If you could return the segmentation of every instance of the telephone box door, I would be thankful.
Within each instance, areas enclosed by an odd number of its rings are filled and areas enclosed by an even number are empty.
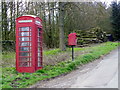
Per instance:
[[[41,68],[42,68],[42,28],[41,27],[37,27],[37,59],[35,60],[37,60],[36,64],[36,68],[37,70]]]
[[[35,70],[34,66],[33,68],[34,63],[35,62],[31,60],[33,60],[32,57],[32,27],[30,26],[23,26],[23,24],[21,28],[21,26],[19,27],[17,27],[17,33],[16,31],[17,36],[16,34],[17,38],[16,37],[17,41],[16,39],[17,43],[16,41],[16,47],[17,61],[17,66],[20,68],[17,68],[19,72],[34,72]]]

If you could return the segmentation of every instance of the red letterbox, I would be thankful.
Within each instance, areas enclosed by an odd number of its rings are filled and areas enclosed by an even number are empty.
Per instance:
[[[76,37],[77,39],[77,34],[75,33],[70,33],[68,36],[68,45],[73,46],[77,45],[77,40]]]
[[[39,69],[42,69],[42,31],[43,33],[42,26],[42,20],[38,17],[31,15],[26,15],[24,16],[18,17],[16,20],[16,70],[19,72],[25,72],[32,73]]]

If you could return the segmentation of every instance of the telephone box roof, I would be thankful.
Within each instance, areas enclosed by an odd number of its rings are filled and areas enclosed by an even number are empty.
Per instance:
[[[32,15],[22,15],[25,16],[29,16],[35,18],[38,16]]]
[[[42,19],[40,17],[33,15],[24,15],[22,16],[21,16],[17,18],[16,19],[16,20],[25,16],[26,17],[31,17],[35,19],[35,18],[39,18],[42,22]]]

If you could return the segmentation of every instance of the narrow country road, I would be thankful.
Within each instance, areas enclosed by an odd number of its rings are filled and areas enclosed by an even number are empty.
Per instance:
[[[73,71],[70,73],[66,75],[55,78],[48,81],[43,81],[39,82],[32,86],[30,87],[33,88],[118,88],[118,49],[117,49],[113,51],[109,54],[105,56],[86,65],[79,67],[77,70]],[[120,51],[120,48],[119,49]]]

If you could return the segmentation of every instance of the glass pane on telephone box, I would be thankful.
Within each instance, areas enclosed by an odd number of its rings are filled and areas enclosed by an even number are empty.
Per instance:
[[[41,65],[41,53],[40,50],[41,52],[40,47],[41,49],[40,43],[41,39],[40,41],[41,33],[41,28],[38,28],[38,39],[37,37],[38,41],[38,67],[42,66]]]

